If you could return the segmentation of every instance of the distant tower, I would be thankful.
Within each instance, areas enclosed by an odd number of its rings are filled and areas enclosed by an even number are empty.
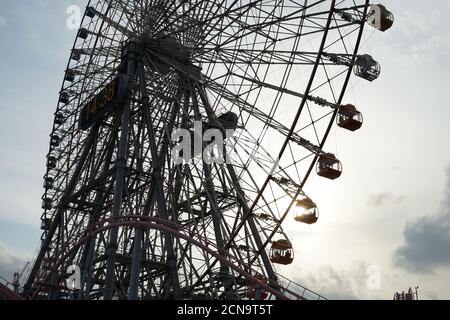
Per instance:
[[[12,284],[14,288],[14,292],[18,293],[19,291],[20,285],[19,281],[20,279],[20,275],[17,271],[15,274],[14,272],[13,278],[13,282]]]
[[[419,287],[416,286],[415,288],[415,292],[414,293],[410,286],[408,292],[402,291],[402,293],[400,293],[396,292],[394,295],[393,300],[418,300],[418,291],[417,291]]]

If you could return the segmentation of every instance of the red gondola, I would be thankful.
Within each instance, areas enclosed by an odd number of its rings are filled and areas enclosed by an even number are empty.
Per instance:
[[[288,241],[283,239],[284,240],[279,240],[272,243],[272,246],[270,250],[270,258],[271,262],[279,264],[287,265],[292,263],[294,257],[293,256],[293,251],[292,246]]]
[[[319,176],[327,178],[333,180],[339,177],[342,173],[342,165],[340,161],[332,154],[331,153],[327,153],[321,155],[318,160],[316,169]]]
[[[308,224],[313,224],[317,222],[318,220],[319,214],[318,209],[316,205],[310,198],[307,197],[301,200],[297,200],[296,205],[296,212],[295,219],[296,221]]]
[[[339,112],[337,118],[337,125],[348,130],[353,131],[360,129],[363,123],[363,117],[361,113],[356,109],[356,107],[350,104],[349,104],[342,106],[339,108]]]
[[[394,15],[390,11],[386,9],[386,7],[380,4],[376,4],[378,5],[372,5],[369,9],[369,15],[368,24],[373,27],[383,32],[391,28],[394,22]]]

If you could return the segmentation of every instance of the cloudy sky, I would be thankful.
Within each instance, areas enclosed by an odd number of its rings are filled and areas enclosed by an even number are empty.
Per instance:
[[[450,2],[441,0],[419,1],[384,0],[384,4],[395,14],[396,22],[392,29],[383,34],[367,27],[361,53],[370,53],[382,64],[382,75],[377,81],[370,83],[353,78],[345,100],[356,104],[365,116],[364,128],[353,134],[336,130],[328,142],[345,166],[345,171],[340,179],[333,182],[310,180],[309,192],[320,206],[322,220],[314,226],[287,225],[286,230],[296,247],[294,264],[279,271],[329,298],[346,299],[391,299],[394,292],[418,286],[421,299],[450,299],[450,150],[449,145],[450,127],[449,88],[450,78],[450,25],[448,21]],[[52,118],[63,73],[76,31],[66,28],[68,6],[74,4],[84,5],[86,1],[66,0],[23,0],[2,2],[0,11],[0,123],[0,275],[8,279],[34,254],[40,236],[39,227],[41,188]]]

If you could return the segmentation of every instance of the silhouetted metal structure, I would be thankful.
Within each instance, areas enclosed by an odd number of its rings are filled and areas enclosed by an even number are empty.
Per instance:
[[[281,277],[273,264],[292,263],[294,250],[282,228],[282,222],[304,192],[305,184],[317,161],[317,174],[332,179],[338,178],[342,170],[340,162],[323,147],[337,116],[339,126],[354,131],[362,125],[361,113],[341,103],[352,72],[371,81],[379,74],[379,65],[358,52],[362,33],[371,7],[368,1],[231,1],[225,6],[222,1],[98,0],[88,4],[65,71],[51,134],[44,184],[41,245],[21,294],[29,299],[302,299],[319,299],[323,297]],[[172,137],[180,128],[195,133],[196,122],[208,129],[231,130],[233,135],[224,140],[225,148],[213,147],[212,139],[201,143],[200,152],[191,154],[190,162],[173,162],[173,150],[177,143]],[[209,163],[199,156],[209,149],[210,154],[225,154],[229,161]],[[314,221],[298,217],[299,221],[310,223]]]
[[[407,292],[403,291],[401,293],[397,292],[394,295],[393,300],[406,300],[408,301],[419,300],[418,297],[418,288],[420,287],[415,287],[415,291],[413,291],[411,286]]]

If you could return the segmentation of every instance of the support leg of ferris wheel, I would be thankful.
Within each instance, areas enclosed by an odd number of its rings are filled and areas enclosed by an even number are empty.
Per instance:
[[[146,125],[149,138],[150,150],[152,159],[153,173],[153,182],[155,187],[153,190],[156,194],[159,212],[161,218],[168,220],[169,216],[167,210],[163,187],[163,183],[161,173],[161,167],[160,158],[158,154],[154,130],[150,111],[151,107],[147,91],[145,80],[144,65],[142,60],[143,56],[139,56],[139,81],[142,98],[144,119]],[[165,245],[166,247],[167,261],[169,268],[169,276],[173,291],[173,295],[175,299],[180,298],[180,290],[176,262],[176,257],[174,252],[173,237],[170,233],[165,232],[164,235],[166,241]],[[139,275],[135,273],[135,277]]]
[[[214,229],[215,237],[217,245],[220,249],[224,249],[225,244],[222,233],[221,226],[221,222],[222,212],[219,207],[216,195],[214,188],[213,179],[211,171],[211,165],[206,162],[202,156],[204,175],[205,173],[205,183],[206,193],[212,212],[212,218]],[[232,282],[229,278],[229,273],[230,271],[228,267],[221,262],[220,273],[223,281],[222,281],[225,291],[225,298],[228,298],[227,291],[232,287]],[[201,115],[198,104],[197,98],[194,93],[193,97],[193,101],[192,105],[194,112],[196,118],[201,119]],[[195,90],[194,86],[191,87],[192,83],[188,80],[193,93]],[[203,148],[207,145],[203,142],[201,151],[203,155]]]
[[[221,226],[221,220],[223,213],[218,203],[219,203],[214,188],[212,171],[212,167],[203,158],[202,165],[205,179],[204,183],[206,191],[206,196],[211,209],[212,215],[211,213],[215,238],[217,245],[219,249],[224,249],[225,243],[223,237]],[[224,299],[235,298],[235,296],[230,290],[234,283],[230,276],[230,268],[220,261],[220,280],[221,284],[224,288]],[[198,105],[197,97],[194,94],[192,98],[193,99],[192,106],[196,118],[201,119],[201,114]],[[186,80],[189,84],[188,86],[194,93],[195,89],[192,85],[190,80]],[[207,144],[203,142],[203,146],[199,153],[201,153]]]
[[[141,93],[145,124],[148,132],[150,142],[153,170],[152,174],[154,183],[149,194],[149,200],[146,202],[144,215],[147,215],[147,210],[153,206],[156,199],[162,215],[167,219],[168,216],[162,189],[161,165],[160,165],[161,157],[157,154],[157,150],[151,116],[149,111],[150,105],[145,85],[145,75],[144,64],[140,55],[137,66],[138,77]],[[141,268],[142,252],[142,243],[143,229],[136,226],[135,232],[131,263],[130,284],[128,294],[128,300],[134,300],[138,298],[139,276]],[[168,280],[167,288],[173,283],[174,296],[179,296],[178,276],[174,272],[176,265],[176,261],[174,261],[173,246],[173,239],[171,235],[165,234],[166,242],[167,261],[169,265],[170,281]]]
[[[244,212],[244,216],[248,216],[249,211],[249,207],[247,203],[237,175],[232,164],[225,164],[232,180],[237,193],[237,199],[242,208]],[[271,263],[266,251],[261,251],[261,257],[263,262],[268,276],[272,283],[276,283],[277,277],[274,271]],[[198,85],[199,92],[202,102],[210,120],[217,122],[217,120],[207,98],[205,93],[200,85]],[[248,222],[258,248],[262,247],[263,244],[258,232],[255,222],[251,214],[248,219]]]
[[[127,64],[127,79],[128,83],[127,88],[127,95],[122,106],[121,123],[121,129],[117,160],[116,161],[116,177],[112,213],[113,222],[120,215],[124,186],[124,181],[126,170],[126,156],[128,140],[129,116],[132,92],[132,85],[134,81],[136,64],[136,53],[132,50],[126,50],[128,51],[123,53]],[[104,291],[104,300],[111,300],[113,296],[115,277],[115,255],[117,250],[118,228],[111,229],[109,242],[107,248],[107,256],[106,271]]]
[[[84,267],[81,270],[81,281],[77,299],[82,300],[89,299],[93,270],[93,261],[95,254],[96,237],[89,240],[87,245],[83,253],[83,256],[80,265]],[[94,203],[99,205],[104,201],[104,197],[109,193],[105,191],[97,194]],[[104,166],[102,174],[106,174],[109,168],[107,164],[111,162],[113,151],[112,153],[112,149],[108,154]],[[99,218],[99,209],[93,212],[93,213],[89,219],[89,225],[94,224]],[[118,130],[121,120],[119,117],[115,122],[114,127]],[[113,137],[110,139],[114,139]]]

